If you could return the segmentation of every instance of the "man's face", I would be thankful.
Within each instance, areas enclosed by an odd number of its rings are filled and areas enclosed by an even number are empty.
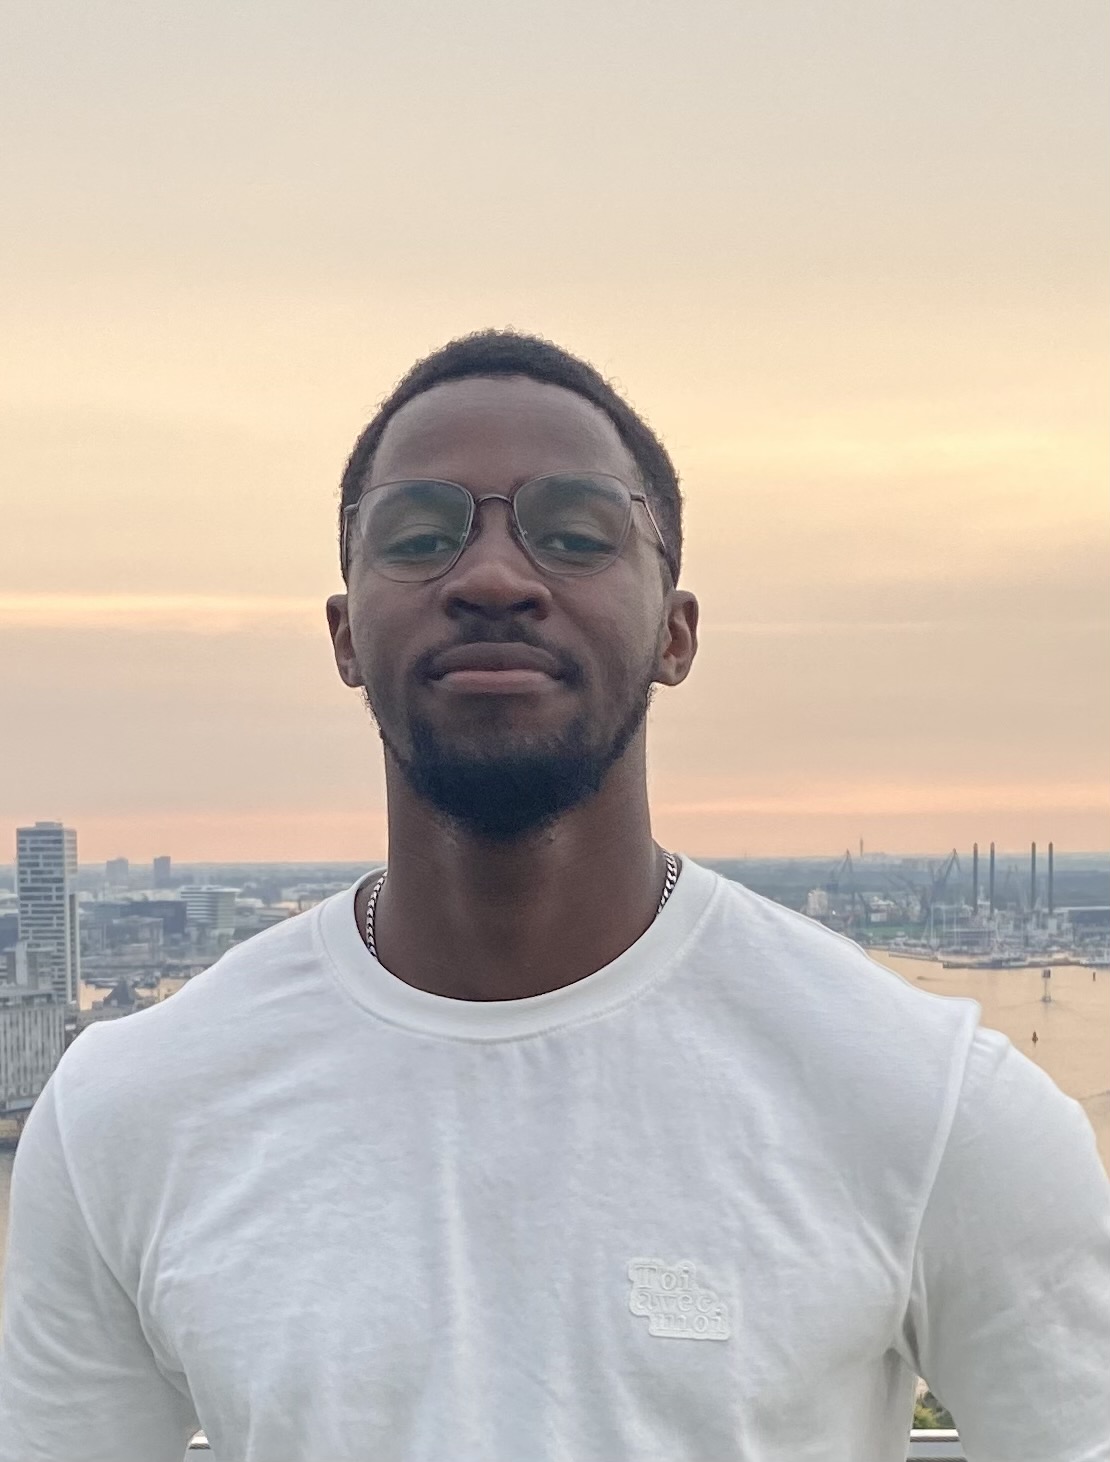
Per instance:
[[[480,837],[503,843],[536,831],[597,792],[606,773],[641,729],[654,680],[676,683],[686,674],[660,662],[670,641],[667,582],[656,536],[642,504],[633,504],[632,525],[619,558],[599,573],[582,577],[559,576],[536,567],[512,535],[505,503],[483,504],[464,553],[446,574],[428,582],[394,582],[371,568],[355,533],[350,543],[349,592],[329,600],[329,619],[340,673],[347,684],[362,687],[388,752],[418,796]],[[554,472],[599,472],[618,477],[635,492],[641,487],[634,463],[606,414],[569,390],[519,376],[446,382],[413,399],[394,415],[380,440],[367,488],[385,482],[434,478],[462,484],[476,496],[513,493],[523,483]],[[497,677],[443,674],[437,658],[450,649],[491,644],[531,646],[550,655],[551,674]]]

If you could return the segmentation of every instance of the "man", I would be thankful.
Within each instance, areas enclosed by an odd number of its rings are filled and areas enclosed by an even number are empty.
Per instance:
[[[683,682],[696,656],[697,601],[678,586],[681,546],[678,482],[662,445],[591,368],[540,340],[493,332],[453,343],[412,370],[358,441],[343,482],[341,553],[347,589],[327,602],[335,658],[344,683],[364,693],[385,745],[389,864],[315,909],[240,946],[164,1005],[86,1033],[67,1054],[29,1121],[15,1169],[0,1400],[2,1462],[176,1462],[198,1421],[222,1462],[892,1462],[905,1458],[917,1372],[953,1412],[970,1462],[1103,1462],[1110,1457],[1110,1191],[1085,1114],[1001,1035],[980,1028],[976,1002],[926,994],[872,962],[852,943],[653,842],[645,777],[645,713],[654,687]]]

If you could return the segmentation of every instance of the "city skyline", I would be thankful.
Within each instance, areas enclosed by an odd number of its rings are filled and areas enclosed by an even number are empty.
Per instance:
[[[1094,851],[1110,845],[1108,548],[1106,62],[1110,16],[1101,8],[990,0],[970,8],[811,7],[802,26],[787,6],[653,7],[649,26],[577,1],[524,14],[496,0],[475,37],[470,9],[445,5],[434,42],[416,11],[341,3],[324,26],[305,3],[111,16],[63,0],[21,15],[0,113],[11,146],[0,167],[16,226],[0,242],[0,325],[20,366],[0,388],[0,679],[12,711],[0,724],[0,823],[24,824],[50,813],[80,827],[85,857],[345,861],[385,851],[380,741],[357,696],[339,684],[325,631],[324,599],[339,586],[335,537],[338,481],[349,448],[378,402],[416,358],[463,331],[504,323],[546,335],[597,364],[660,434],[676,462],[687,498],[684,584],[702,600],[701,650],[688,684],[656,697],[647,740],[656,837],[695,856],[810,855],[866,843],[895,853],[996,840]]]
[[[824,849],[808,854],[765,855],[737,849],[727,854],[700,854],[685,850],[687,856],[737,862],[760,862],[841,863],[845,857],[862,865],[921,861],[942,863],[954,854],[957,866],[969,877],[977,859],[983,870],[992,856],[1004,871],[1028,866],[1041,886],[1054,859],[1056,864],[1097,869],[1110,861],[1110,847],[1103,849],[1060,848],[1053,838],[1039,844],[1035,839],[1017,848],[977,837],[967,846],[922,847],[897,851],[881,847],[868,847],[863,839],[844,849]],[[162,853],[142,859],[117,850],[111,857],[78,859],[72,866],[78,874],[100,873],[108,890],[147,889],[152,892],[196,881],[184,874],[223,868],[259,869],[345,868],[376,861],[383,853],[353,859],[314,859],[296,855],[280,859],[228,859],[212,856],[190,859]],[[77,829],[63,827],[64,819],[38,819],[33,827],[61,829],[75,840]],[[17,861],[7,863],[0,856],[0,877],[16,877]],[[15,828],[16,842],[34,828]],[[149,882],[142,882],[149,869]]]

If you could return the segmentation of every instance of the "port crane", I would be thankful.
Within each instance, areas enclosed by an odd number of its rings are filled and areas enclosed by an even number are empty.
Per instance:
[[[960,872],[962,877],[962,871],[957,850],[954,848],[944,863],[939,873],[933,872],[930,902],[938,902],[943,895],[950,875],[954,868]]]
[[[953,869],[960,869],[958,851],[954,848],[939,870],[930,865],[931,885],[926,896],[923,889],[923,917],[927,905],[928,943],[935,948],[935,910],[940,905]]]
[[[891,870],[887,873],[888,887],[897,884],[904,892],[899,895],[908,921],[907,894],[912,896],[918,901],[919,913],[916,928],[918,937],[933,943],[934,905],[939,905],[945,893],[949,879],[954,869],[962,871],[957,850],[953,849],[938,869],[934,863],[929,866],[929,885],[913,881],[904,874]]]
[[[928,929],[927,942],[935,948],[935,908],[941,903],[953,868],[960,869],[958,851],[954,848],[939,869],[930,863],[930,888],[921,888],[922,924],[922,933],[924,937],[926,924]]]
[[[850,929],[858,923],[865,926],[868,921],[867,906],[856,886],[854,869],[850,849],[846,849],[844,856],[832,870],[824,885],[825,891],[831,895],[841,894],[841,884],[844,884],[848,900],[847,924]]]
[[[826,891],[832,893],[839,893],[841,877],[845,877],[850,881],[854,880],[854,873],[850,850],[846,850],[844,856],[833,869],[824,885]]]
[[[888,869],[885,875],[886,890],[899,907],[901,921],[904,927],[916,927],[915,922],[911,917],[911,902],[916,899],[920,910],[924,908],[923,892],[917,884],[903,873]],[[919,912],[918,921],[922,917]]]

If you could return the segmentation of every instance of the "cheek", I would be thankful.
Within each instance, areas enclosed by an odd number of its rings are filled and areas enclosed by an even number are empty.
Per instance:
[[[405,586],[392,586],[374,576],[368,576],[352,591],[349,608],[352,640],[360,656],[378,662],[403,649],[406,627],[411,628],[414,618],[419,622],[421,612],[419,605],[406,603],[403,597],[390,590]]]
[[[380,607],[362,603],[351,617],[351,640],[356,660],[366,682],[371,686],[389,681],[398,673],[403,660],[403,651],[399,636],[399,628]]]
[[[649,616],[648,608],[639,597],[630,597],[631,601],[610,607],[610,612],[600,616],[591,627],[591,638],[594,648],[594,660],[602,683],[601,690],[627,690],[640,685],[645,677],[650,677],[658,657],[659,628]]]

